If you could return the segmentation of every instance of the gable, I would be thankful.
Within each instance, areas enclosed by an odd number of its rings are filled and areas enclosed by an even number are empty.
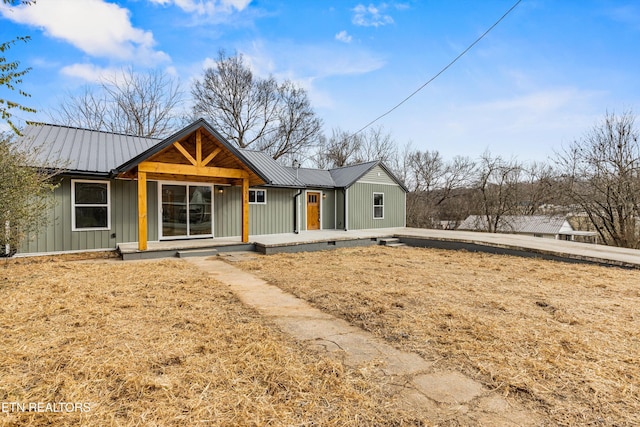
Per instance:
[[[205,181],[231,185],[238,184],[238,180],[245,177],[249,179],[249,185],[262,185],[269,181],[258,168],[242,155],[240,151],[228,142],[201,119],[159,143],[153,147],[120,166],[117,170],[118,177],[127,178],[135,178],[138,171],[145,171],[148,179]]]
[[[374,161],[333,169],[329,171],[337,187],[342,188],[347,188],[357,182],[381,183],[399,186],[404,192],[408,192],[408,190],[381,161]],[[367,176],[369,180],[363,178]]]
[[[391,185],[398,185],[387,173],[380,165],[376,165],[370,170],[361,177],[357,182],[366,183],[386,184]]]

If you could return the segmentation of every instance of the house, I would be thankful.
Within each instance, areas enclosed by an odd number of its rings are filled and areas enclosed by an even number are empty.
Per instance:
[[[578,237],[582,240],[590,240],[595,242],[598,233],[593,232],[574,230],[568,220],[563,216],[521,215],[505,215],[498,220],[497,232],[502,233],[508,233],[525,235],[543,238],[574,241]],[[458,226],[457,230],[476,231],[488,231],[487,217],[478,215],[470,215]]]
[[[349,230],[405,226],[406,189],[383,163],[376,161],[329,170],[320,170],[284,167],[265,153],[240,149],[227,141],[204,120],[200,119],[163,140],[53,125],[27,126],[21,142],[43,147],[41,156],[64,166],[59,185],[54,192],[55,206],[48,214],[49,223],[46,229],[27,238],[17,252],[42,253],[116,248],[119,243],[137,242],[139,250],[146,251],[148,242],[176,239],[210,239],[220,237],[237,237],[239,242],[249,242],[251,235],[274,234],[327,229]]]

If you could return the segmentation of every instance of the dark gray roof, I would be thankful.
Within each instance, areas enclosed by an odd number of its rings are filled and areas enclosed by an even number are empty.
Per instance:
[[[70,172],[85,173],[104,175],[130,159],[159,143],[158,139],[141,137],[62,126],[45,124],[46,125],[30,125],[25,128],[20,143],[27,147],[38,147],[37,156],[44,166],[61,167]]]
[[[554,235],[561,234],[568,234],[574,230],[564,216],[514,215],[507,215],[500,218],[498,228],[498,232],[511,233],[548,234]],[[464,220],[458,227],[459,230],[468,230],[487,231],[488,228],[485,216],[471,215]]]
[[[332,169],[331,168],[330,173],[332,178],[335,183],[336,187],[349,187],[379,163],[379,161],[373,161],[371,162],[364,163]]]
[[[285,167],[291,174],[295,176],[306,185],[312,187],[328,187],[332,188],[336,187],[330,172],[331,171],[318,169],[299,168]]]
[[[381,162],[376,161],[327,170],[301,168],[297,170],[282,165],[263,152],[240,149],[227,141],[203,119],[199,119],[164,140],[48,124],[27,126],[20,141],[25,146],[35,146],[42,147],[37,160],[41,163],[50,166],[61,167],[71,174],[106,176],[129,171],[146,159],[161,151],[174,142],[202,127],[215,137],[268,185],[281,187],[302,188],[306,187],[345,188],[349,187],[378,164],[400,185],[405,188]]]
[[[305,187],[305,183],[295,177],[295,174],[290,171],[289,168],[284,167],[271,157],[265,153],[257,151],[238,149],[239,153],[247,160],[262,172],[262,173],[267,179],[266,181],[268,185],[283,187],[301,188]]]

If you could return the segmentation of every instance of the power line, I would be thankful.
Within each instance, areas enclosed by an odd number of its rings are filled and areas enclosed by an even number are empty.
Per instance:
[[[360,129],[352,134],[349,138],[353,137],[369,127],[379,120],[388,115],[406,102],[447,70],[453,65],[476,45],[517,7],[522,0],[517,0],[515,4],[508,10],[490,27],[470,45],[436,74],[430,79],[396,105],[384,113],[368,123]]]

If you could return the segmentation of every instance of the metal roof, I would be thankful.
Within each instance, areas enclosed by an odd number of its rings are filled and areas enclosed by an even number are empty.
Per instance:
[[[329,171],[335,183],[336,187],[349,187],[380,162],[378,161],[369,162],[332,169]]]
[[[26,147],[36,147],[37,160],[45,166],[62,168],[70,172],[106,175],[113,169],[139,154],[159,143],[158,139],[141,137],[55,125],[46,124],[42,125],[28,125],[23,132],[23,136],[18,141]]]
[[[281,187],[304,188],[306,183],[301,180],[295,178],[295,174],[291,172],[288,168],[282,166],[270,156],[263,152],[255,151],[251,150],[239,149],[240,154],[246,159],[258,168],[267,179],[267,184],[269,185]]]
[[[303,182],[306,186],[315,187],[327,187],[334,188],[336,185],[331,175],[330,171],[318,169],[301,168],[285,167],[292,175],[297,176],[297,179]]]
[[[282,165],[263,152],[240,149],[227,141],[202,118],[164,139],[149,138],[49,124],[27,126],[19,142],[27,147],[42,147],[36,160],[45,166],[60,167],[73,174],[106,176],[129,171],[145,160],[201,127],[210,133],[234,155],[266,183],[266,185],[297,188],[311,187],[348,188],[375,166],[380,165],[406,192],[406,189],[381,162],[375,161],[328,170],[301,168],[297,170]]]
[[[500,218],[497,232],[512,233],[547,234],[553,235],[562,234],[570,234],[573,230],[566,218],[561,216],[519,215],[507,215]],[[468,230],[487,231],[488,229],[486,218],[482,216],[474,215],[470,215],[458,226],[458,230]]]

